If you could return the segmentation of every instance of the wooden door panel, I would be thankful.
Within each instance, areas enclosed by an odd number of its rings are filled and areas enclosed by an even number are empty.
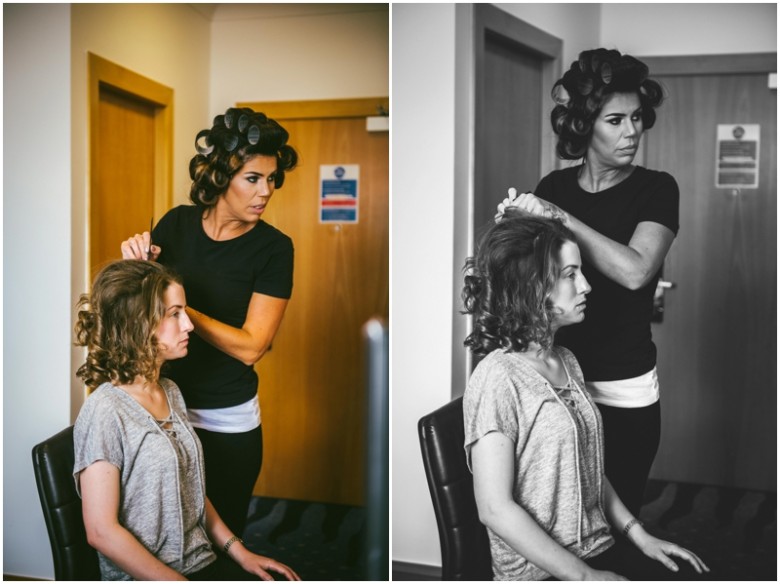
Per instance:
[[[97,166],[91,170],[97,175],[97,189],[90,197],[90,260],[92,277],[106,263],[119,257],[120,243],[129,236],[148,229],[154,210],[155,176],[155,110],[153,105],[107,88],[101,88],[99,92],[97,137],[98,141]]]
[[[290,133],[290,143],[300,152],[300,166],[286,175],[284,187],[275,193],[264,218],[293,238],[295,249],[294,291],[272,349],[257,366],[264,435],[264,463],[255,491],[258,495],[357,505],[364,503],[365,389],[361,327],[372,316],[388,317],[389,301],[388,193],[389,161],[388,133],[367,133],[365,118],[349,119],[279,120]],[[321,164],[360,164],[359,201],[359,224],[319,224],[319,173]]]
[[[664,323],[653,324],[653,334],[659,352],[658,361],[663,413],[662,442],[652,475],[658,478],[746,488],[775,490],[776,484],[776,93],[767,89],[767,76],[760,75],[700,75],[660,77],[670,96],[659,111],[658,123],[646,136],[647,166],[671,172],[680,185],[680,232],[666,261],[664,277],[677,285],[665,295]],[[743,189],[736,195],[731,189],[715,188],[716,124],[761,123],[760,185],[758,189]]]
[[[541,159],[541,129],[542,95],[539,89],[542,85],[542,58],[496,34],[487,33],[484,42],[484,89],[480,92],[482,103],[477,119],[478,130],[484,138],[478,143],[474,208],[474,226],[477,237],[492,221],[498,204],[510,185],[522,190],[532,191],[540,179]]]

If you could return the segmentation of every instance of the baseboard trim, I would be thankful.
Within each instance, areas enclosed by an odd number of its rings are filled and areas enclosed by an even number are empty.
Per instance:
[[[11,574],[7,574],[3,573],[3,581],[51,581],[46,579],[36,578],[24,576],[19,576]]]
[[[422,580],[441,580],[442,574],[441,567],[393,560],[392,563],[392,570],[395,575],[396,572],[418,577]]]

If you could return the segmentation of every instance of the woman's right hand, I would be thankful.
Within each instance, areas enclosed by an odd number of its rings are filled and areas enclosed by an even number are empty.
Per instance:
[[[152,245],[150,250],[151,236],[150,232],[146,231],[141,234],[136,234],[121,243],[121,251],[123,259],[134,259],[156,261],[161,252],[161,248],[156,245]]]

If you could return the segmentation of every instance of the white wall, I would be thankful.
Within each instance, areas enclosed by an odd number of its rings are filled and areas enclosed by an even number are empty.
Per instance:
[[[3,106],[3,284],[3,486],[3,572],[37,578],[53,577],[53,566],[32,470],[31,447],[69,424],[70,336],[70,295],[62,292],[70,289],[71,235],[70,180],[70,6],[37,4],[3,6],[4,93]]]
[[[773,52],[777,51],[777,7],[776,3],[756,4],[602,4],[601,43],[609,48],[616,48],[622,52],[636,55],[650,56],[747,53]]]
[[[579,52],[585,48],[591,48],[597,46],[599,42],[599,33],[601,25],[601,14],[605,4],[539,3],[526,3],[524,4],[494,4],[499,8],[553,36],[560,38],[563,42],[563,55],[562,64],[564,72],[573,60],[577,59]]]
[[[440,566],[439,540],[422,465],[416,429],[417,419],[450,400],[452,330],[454,269],[453,238],[463,236],[453,231],[454,145],[454,130],[462,120],[454,119],[454,57],[457,43],[465,42],[455,35],[455,8],[450,4],[397,4],[393,6],[393,107],[392,264],[391,353],[393,469],[392,512],[393,537],[392,560]],[[640,55],[687,54],[776,51],[776,6],[772,4],[715,5],[711,4],[568,4],[530,3],[526,4],[495,4],[501,9],[563,40],[563,69],[583,50],[604,45]]]
[[[450,400],[453,255],[454,100],[455,8],[452,4],[421,5],[398,4],[393,6],[392,181],[391,359],[392,431],[392,555],[394,560],[435,565],[440,563],[438,534],[422,467],[416,424],[420,417]]]
[[[340,5],[317,4],[279,5],[270,4],[265,6],[227,5],[218,7],[212,25],[212,70],[211,97],[212,115],[223,113],[227,107],[238,101],[268,101],[334,99],[389,96],[389,34],[387,5],[344,4]]]

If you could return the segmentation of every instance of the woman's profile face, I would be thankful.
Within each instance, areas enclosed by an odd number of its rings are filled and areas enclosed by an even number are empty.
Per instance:
[[[575,243],[568,241],[562,245],[559,256],[560,273],[549,299],[556,313],[553,324],[557,327],[571,325],[582,321],[585,317],[586,295],[590,292],[591,288],[581,270],[581,259],[579,249]]]
[[[588,150],[587,157],[589,161],[597,163],[603,167],[612,168],[625,166],[632,163],[637,151],[643,131],[643,124],[639,96],[635,93],[614,93],[609,96],[601,109],[594,124]]]
[[[246,162],[231,179],[227,191],[218,199],[217,206],[221,206],[233,218],[248,223],[255,223],[260,219],[274,192],[277,167],[277,160],[275,156],[257,155]]]
[[[180,284],[173,282],[166,289],[163,298],[165,312],[157,328],[156,337],[158,344],[158,354],[160,359],[164,361],[182,358],[187,355],[189,334],[194,328],[192,323],[185,311],[186,301],[184,290]]]

